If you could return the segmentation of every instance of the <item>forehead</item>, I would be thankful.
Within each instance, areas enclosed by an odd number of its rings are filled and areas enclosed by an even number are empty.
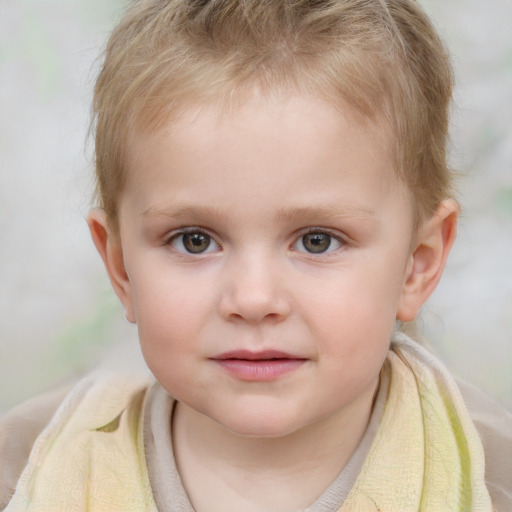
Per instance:
[[[250,137],[252,146],[263,145],[276,146],[278,150],[271,155],[277,160],[291,158],[292,152],[299,155],[304,151],[314,154],[317,147],[319,152],[326,146],[343,148],[348,136],[360,139],[359,151],[386,163],[394,171],[394,157],[395,142],[385,124],[385,115],[375,115],[370,119],[345,102],[333,102],[306,94],[297,94],[286,92],[263,93],[257,91],[251,95],[236,96],[207,103],[187,103],[179,105],[152,127],[132,130],[129,137],[127,165],[127,180],[131,182],[151,178],[146,168],[151,167],[153,161],[165,154],[170,158],[181,153],[186,147],[193,151],[188,155],[193,158],[194,154],[223,145],[226,153],[240,145],[243,137]],[[216,177],[222,179],[220,174]]]
[[[394,169],[389,140],[380,126],[363,119],[350,109],[343,111],[324,101],[307,96],[296,96],[287,98],[253,99],[235,109],[228,110],[212,104],[186,109],[164,128],[151,134],[141,134],[133,138],[126,186],[120,201],[120,213],[128,213],[133,221],[158,212],[170,212],[184,221],[194,216],[189,213],[198,212],[200,221],[207,220],[206,212],[213,212],[224,218],[245,219],[253,225],[256,217],[271,222],[288,218],[304,218],[303,213],[311,210],[347,214],[357,212],[369,218],[379,210],[386,210],[391,202],[407,203],[405,213],[410,214],[410,200]]]

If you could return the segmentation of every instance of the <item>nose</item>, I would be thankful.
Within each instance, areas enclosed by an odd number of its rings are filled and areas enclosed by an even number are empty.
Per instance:
[[[253,324],[264,322],[276,323],[284,320],[290,313],[290,299],[286,290],[285,280],[282,271],[280,272],[275,261],[272,257],[259,254],[253,254],[243,257],[236,257],[225,269],[225,283],[219,305],[219,310],[222,317],[229,321],[243,321]]]

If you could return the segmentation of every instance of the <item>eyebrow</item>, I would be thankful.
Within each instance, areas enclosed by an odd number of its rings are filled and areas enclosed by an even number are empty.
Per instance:
[[[279,209],[276,215],[277,221],[290,222],[297,222],[309,220],[326,220],[336,218],[342,218],[353,217],[370,220],[375,220],[377,216],[374,210],[362,207],[354,206],[320,205],[321,206],[301,207],[291,207]],[[222,209],[201,205],[178,205],[177,207],[166,209],[161,209],[150,207],[141,214],[143,218],[163,216],[177,220],[195,218],[208,220],[213,218],[217,219],[226,220],[230,217]]]
[[[159,209],[152,207],[149,208],[142,213],[142,218],[148,218],[162,216],[178,220],[183,219],[188,219],[192,217],[210,219],[208,218],[227,219],[228,215],[219,209],[202,205],[190,206],[183,205],[185,206],[179,206],[167,209]]]
[[[316,219],[327,220],[333,218],[354,217],[371,220],[375,220],[377,217],[375,210],[354,206],[320,205],[322,206],[307,207],[287,208],[278,210],[277,214],[277,218],[282,221],[295,222],[303,221],[309,219]]]

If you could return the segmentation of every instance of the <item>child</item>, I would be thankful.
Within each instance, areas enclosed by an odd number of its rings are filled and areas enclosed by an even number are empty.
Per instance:
[[[445,151],[452,78],[448,57],[431,24],[415,2],[408,0],[270,0],[144,0],[134,3],[111,37],[95,91],[96,161],[100,206],[88,215],[91,234],[129,321],[137,324],[142,351],[156,382],[130,377],[92,375],[63,395],[45,396],[5,418],[0,501],[7,511],[298,511],[506,511],[512,506],[512,418],[472,390],[460,389],[440,363],[398,329],[402,322],[412,322],[439,280],[455,236],[458,208],[452,192]],[[20,421],[28,409],[37,422],[27,427]]]

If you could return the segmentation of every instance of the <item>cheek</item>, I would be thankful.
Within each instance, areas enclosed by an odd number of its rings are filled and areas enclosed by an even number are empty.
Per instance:
[[[334,278],[330,280],[330,284],[315,292],[308,301],[304,302],[303,314],[305,318],[309,318],[311,334],[319,341],[319,350],[328,355],[327,364],[332,365],[332,370],[343,370],[347,376],[367,375],[370,379],[378,371],[386,355],[395,323],[397,302],[399,295],[399,280],[392,278],[383,266],[381,271],[376,271],[374,265],[369,265],[357,272],[352,268],[350,272],[340,273]]]
[[[133,293],[133,301],[141,345],[143,351],[156,352],[171,350],[175,353],[192,351],[196,346],[205,319],[210,313],[212,306],[212,298],[197,282],[191,281],[179,275],[171,275],[157,272],[145,274],[134,280]]]
[[[389,328],[393,328],[401,286],[400,278],[391,276],[392,269],[380,271],[376,270],[374,266],[370,265],[356,273],[352,268],[346,272],[342,272],[328,280],[329,284],[309,294],[311,298],[304,303],[304,315],[309,310],[311,315],[315,315],[328,332],[343,334],[358,338],[365,338],[372,333],[378,333]]]
[[[183,289],[177,294],[173,288],[164,287],[161,282],[159,288],[145,289],[137,289],[135,297],[135,305],[137,317],[137,325],[141,351],[148,367],[159,382],[172,396],[179,398],[183,395],[188,396],[192,391],[187,388],[191,375],[195,375],[195,370],[192,363],[201,351],[202,328],[201,315],[201,301],[197,299],[197,294],[189,290],[186,293]]]

